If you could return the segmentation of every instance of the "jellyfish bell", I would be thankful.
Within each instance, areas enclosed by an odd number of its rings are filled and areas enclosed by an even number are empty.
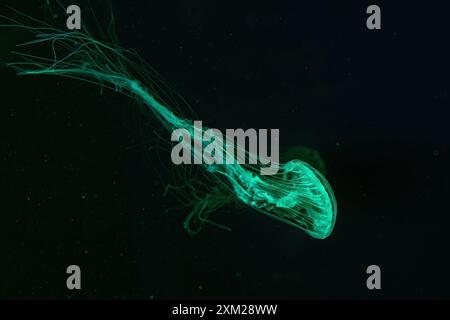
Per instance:
[[[280,190],[283,186],[286,188],[277,203],[272,212],[283,219],[286,222],[295,226],[299,227],[315,238],[323,239],[329,236],[332,232],[336,221],[337,207],[336,200],[332,188],[320,172],[305,162],[298,160],[291,160],[285,164],[282,168],[281,174],[283,178],[280,182]]]
[[[336,219],[337,207],[335,198],[332,189],[320,172],[301,160],[292,160],[284,164],[280,164],[280,169],[277,174],[260,176],[250,169],[236,166],[227,166],[227,177],[237,198],[249,206],[267,215],[301,229],[307,232],[310,236],[320,239],[326,238],[332,233]]]

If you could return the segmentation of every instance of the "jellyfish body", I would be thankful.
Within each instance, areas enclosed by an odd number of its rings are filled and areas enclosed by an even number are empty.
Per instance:
[[[335,224],[337,207],[332,189],[321,173],[302,160],[292,160],[280,165],[278,172],[273,175],[260,175],[260,166],[235,163],[227,164],[202,164],[204,171],[204,182],[196,181],[197,185],[214,184],[206,187],[210,190],[198,197],[194,184],[190,185],[196,195],[189,204],[192,208],[185,221],[184,227],[191,234],[198,232],[204,223],[216,224],[207,217],[212,212],[238,201],[260,212],[296,227],[305,230],[311,237],[322,239],[330,235]],[[50,56],[44,57],[18,53],[20,61],[8,64],[21,75],[49,75],[73,78],[89,82],[118,91],[142,103],[161,123],[169,131],[182,128],[192,133],[195,129],[191,120],[185,118],[181,112],[164,101],[172,101],[174,95],[172,91],[167,99],[168,86],[161,80],[153,69],[135,53],[121,48],[115,44],[99,41],[85,28],[83,32],[68,32],[57,29],[43,22],[36,27],[2,16],[8,22],[0,26],[26,29],[35,34],[35,39],[21,46],[49,44],[51,51]],[[29,21],[38,21],[22,14]]]

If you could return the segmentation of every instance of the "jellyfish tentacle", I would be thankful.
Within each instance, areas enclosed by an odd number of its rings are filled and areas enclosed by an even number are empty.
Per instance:
[[[212,192],[208,194],[200,201],[196,203],[193,207],[191,211],[185,219],[184,224],[184,228],[190,235],[194,235],[198,233],[201,229],[204,224],[210,224],[227,231],[232,231],[229,227],[225,226],[214,221],[209,218],[209,214],[223,207],[231,202],[231,198],[222,196],[224,195],[223,191],[216,187]]]

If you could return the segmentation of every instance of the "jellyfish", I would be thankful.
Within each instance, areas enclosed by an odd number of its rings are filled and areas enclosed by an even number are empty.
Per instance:
[[[322,173],[324,167],[319,156],[310,165],[304,160],[292,158],[293,155],[308,154],[308,148],[293,148],[286,155],[291,157],[288,162],[278,164],[279,171],[272,175],[260,175],[261,164],[232,163],[222,164],[201,164],[201,173],[188,177],[192,170],[188,169],[185,174],[179,176],[181,183],[166,185],[165,193],[174,191],[183,196],[184,206],[191,208],[184,221],[184,227],[189,234],[197,234],[205,224],[211,224],[229,230],[229,228],[214,222],[209,216],[224,206],[247,206],[263,214],[303,230],[313,238],[322,239],[327,238],[332,232],[335,224],[337,209],[336,200],[332,189]],[[162,127],[170,132],[176,129],[184,129],[191,133],[195,130],[193,122],[196,118],[195,113],[180,95],[176,93],[148,63],[132,50],[122,48],[118,45],[115,35],[105,39],[96,38],[84,25],[83,31],[65,31],[17,11],[18,19],[0,16],[3,22],[0,27],[24,29],[34,34],[34,39],[19,45],[19,49],[34,46],[45,46],[49,51],[47,55],[40,56],[22,52],[13,52],[19,59],[6,65],[15,70],[18,75],[34,76],[47,75],[78,79],[125,95],[138,102],[144,112],[149,113],[156,118]],[[253,156],[246,150],[240,150],[248,156]],[[231,151],[224,148],[218,151],[226,153]],[[314,156],[314,152],[309,152],[309,157]],[[191,113],[191,118],[185,115]],[[244,146],[236,145],[238,149]],[[201,128],[205,131],[209,128]]]

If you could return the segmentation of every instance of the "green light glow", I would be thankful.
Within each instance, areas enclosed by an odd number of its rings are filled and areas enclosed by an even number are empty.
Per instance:
[[[332,189],[322,174],[306,162],[294,159],[279,165],[279,171],[274,175],[259,175],[261,165],[238,164],[202,165],[204,172],[202,176],[183,180],[184,187],[167,186],[166,192],[172,189],[183,193],[186,188],[191,189],[192,197],[185,203],[192,208],[185,221],[184,226],[189,233],[196,234],[205,222],[225,228],[208,219],[208,215],[226,205],[231,205],[237,201],[262,213],[305,231],[314,238],[322,239],[331,235],[335,222],[337,209],[336,202]],[[179,108],[177,101],[185,105],[184,113],[191,111],[182,98],[176,95],[154,70],[134,52],[120,48],[112,41],[99,41],[84,27],[83,32],[59,30],[46,23],[38,21],[28,16],[20,14],[22,18],[35,25],[31,26],[8,17],[0,17],[7,22],[0,26],[25,29],[35,34],[35,39],[19,46],[43,45],[50,49],[48,56],[38,56],[16,52],[20,60],[9,65],[21,75],[45,75],[60,76],[78,79],[120,92],[143,104],[161,123],[170,132],[175,129],[184,128],[190,132],[194,130],[193,121],[185,118]]]

